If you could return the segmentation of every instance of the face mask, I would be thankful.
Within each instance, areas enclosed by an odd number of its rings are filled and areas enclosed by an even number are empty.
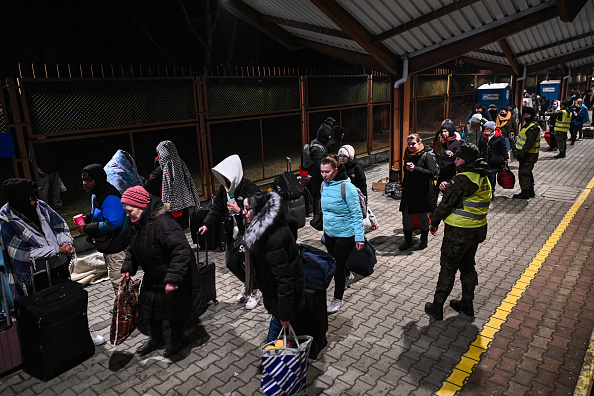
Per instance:
[[[487,136],[489,136],[493,133],[490,131],[486,131],[485,129],[484,134]]]

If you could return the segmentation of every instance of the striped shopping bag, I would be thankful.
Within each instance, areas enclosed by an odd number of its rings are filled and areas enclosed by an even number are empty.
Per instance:
[[[262,359],[263,371],[261,383],[261,388],[266,396],[276,396],[305,395],[307,390],[307,381],[306,376],[309,350],[313,337],[309,336],[296,336],[294,331],[290,325],[288,329],[283,328],[279,335],[278,339],[282,338],[284,346],[280,349],[274,349],[264,350],[268,346],[275,343],[274,342],[266,344],[263,348],[263,353]],[[292,341],[294,343],[292,348],[287,347],[287,340]]]

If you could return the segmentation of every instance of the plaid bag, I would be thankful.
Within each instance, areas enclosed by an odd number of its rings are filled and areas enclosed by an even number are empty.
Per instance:
[[[110,332],[110,343],[115,346],[121,344],[134,330],[138,321],[138,299],[141,280],[123,279],[118,291],[114,303],[112,321]]]
[[[307,381],[306,376],[309,350],[313,337],[309,336],[296,336],[293,329],[290,325],[288,329],[283,328],[280,333],[278,339],[282,336],[283,346],[281,349],[274,349],[264,350],[268,346],[275,343],[268,343],[263,347],[263,352],[262,361],[263,371],[261,383],[261,388],[266,396],[276,396],[305,395],[307,392]],[[289,340],[295,343],[296,347],[291,348],[287,346],[287,332],[290,333]]]

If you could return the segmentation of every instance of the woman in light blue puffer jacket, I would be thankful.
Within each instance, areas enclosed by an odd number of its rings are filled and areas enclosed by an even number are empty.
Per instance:
[[[329,254],[333,256],[336,261],[336,269],[334,277],[335,285],[334,297],[328,308],[328,313],[335,313],[343,306],[343,297],[346,284],[347,276],[352,277],[346,265],[347,260],[354,247],[360,250],[364,247],[364,226],[359,197],[356,187],[348,180],[334,180],[338,172],[339,160],[337,155],[329,155],[322,160],[320,169],[323,180],[321,195],[321,205],[323,216],[323,227],[325,239],[325,244]],[[343,200],[342,187],[343,183],[345,192]]]

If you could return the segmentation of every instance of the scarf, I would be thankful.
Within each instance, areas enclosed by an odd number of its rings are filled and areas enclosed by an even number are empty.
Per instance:
[[[157,152],[159,155],[159,160],[163,173],[161,198],[163,203],[170,204],[170,211],[177,211],[191,207],[200,207],[200,200],[193,179],[184,162],[179,156],[176,148],[173,142],[167,140],[160,143],[157,147]]]
[[[496,126],[499,128],[501,128],[505,126],[510,119],[511,117],[511,112],[508,112],[506,117],[503,117],[499,114],[496,121]]]
[[[407,148],[404,153],[403,160],[404,162],[408,162],[417,154],[423,151],[425,147],[424,147],[423,143],[419,143],[418,147],[417,148],[414,152],[412,152]]]

